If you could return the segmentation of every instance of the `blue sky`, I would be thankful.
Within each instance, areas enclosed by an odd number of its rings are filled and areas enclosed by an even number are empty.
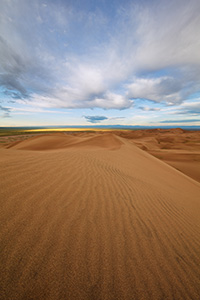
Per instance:
[[[0,17],[0,126],[75,125],[101,124],[142,125],[160,126],[165,125],[200,125],[200,20],[199,16],[200,0],[134,0],[130,1],[114,0],[72,0],[61,1],[45,0],[0,0],[1,4]]]

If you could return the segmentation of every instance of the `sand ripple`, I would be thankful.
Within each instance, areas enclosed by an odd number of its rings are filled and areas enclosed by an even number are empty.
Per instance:
[[[42,137],[25,141],[22,143],[40,144],[42,151],[21,151],[14,148],[0,150],[1,159],[0,170],[1,227],[0,236],[1,251],[0,260],[0,281],[1,299],[51,299],[55,300],[74,299],[130,300],[135,299],[199,299],[200,291],[200,184],[132,145],[128,140],[107,135],[100,139],[100,137],[80,138],[68,140],[62,150],[52,151],[45,151],[46,140]],[[74,147],[66,147],[67,143],[71,143]],[[54,141],[53,150],[57,149]]]

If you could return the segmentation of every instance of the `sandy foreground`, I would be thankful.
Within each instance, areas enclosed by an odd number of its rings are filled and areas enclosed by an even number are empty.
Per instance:
[[[200,299],[200,183],[149,154],[148,151],[166,151],[166,147],[157,149],[147,136],[139,136],[135,142],[130,138],[125,138],[118,133],[85,133],[74,135],[60,133],[56,134],[35,136],[19,142],[14,142],[8,149],[0,148],[0,252],[0,299],[13,300],[19,299],[88,300],[176,299]],[[187,157],[187,148],[182,150]],[[144,151],[136,146],[145,147]],[[172,149],[175,156],[177,149]]]

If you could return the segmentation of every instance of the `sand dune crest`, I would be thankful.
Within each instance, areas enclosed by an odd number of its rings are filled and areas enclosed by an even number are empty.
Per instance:
[[[119,138],[109,134],[95,134],[89,137],[57,136],[42,136],[24,141],[9,149],[0,149],[0,246],[0,282],[1,300],[67,300],[161,300],[165,299],[182,300],[199,299],[200,291],[200,184],[135,146],[131,140]],[[41,151],[17,151],[21,148]],[[53,146],[55,151],[49,151]]]
[[[24,141],[17,142],[10,145],[9,148],[12,148],[20,150],[44,151],[47,150],[54,150],[70,148],[89,148],[87,149],[94,148],[104,148],[108,149],[113,150],[119,149],[123,143],[119,138],[112,134],[108,133],[109,134],[105,134],[84,138],[62,134],[58,135],[57,134],[51,135],[42,135],[30,138]]]

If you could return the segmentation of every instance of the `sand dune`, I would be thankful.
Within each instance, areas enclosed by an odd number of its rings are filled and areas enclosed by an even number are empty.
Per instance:
[[[200,184],[135,146],[131,140],[109,134],[95,134],[91,136],[40,136],[23,141],[8,149],[0,149],[0,197],[1,207],[0,216],[1,220],[0,243],[1,247],[0,264],[0,281],[1,299],[64,300],[90,300],[176,299],[200,299]]]
[[[36,150],[41,151],[48,150],[63,149],[75,147],[76,148],[104,148],[112,150],[119,149],[123,143],[117,137],[110,133],[96,136],[92,135],[86,139],[82,139],[79,137],[61,134],[45,135],[36,136],[30,139],[23,141],[15,142],[8,146],[8,148],[12,148],[20,150]]]
[[[79,138],[73,136],[60,134],[52,134],[44,135],[35,136],[31,138],[24,141],[20,141],[16,143],[11,144],[8,148],[13,148],[21,150],[32,150],[32,151],[36,150],[41,151],[48,150],[52,150],[66,148],[75,143],[79,142]]]
[[[122,137],[132,140],[135,145],[151,154],[180,171],[196,180],[200,183],[200,131],[187,131],[180,128],[173,129],[166,130],[162,129],[141,130],[133,131],[120,131],[115,133]]]

